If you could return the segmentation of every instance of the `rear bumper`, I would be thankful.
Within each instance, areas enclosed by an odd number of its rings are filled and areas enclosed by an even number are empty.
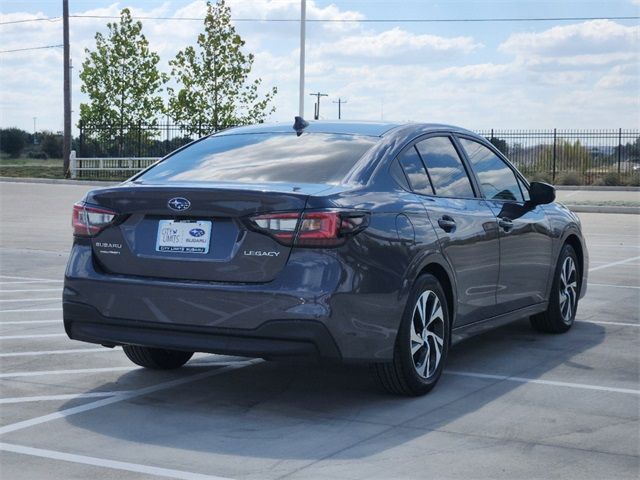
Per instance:
[[[133,344],[180,350],[264,357],[315,357],[354,362],[387,361],[391,358],[404,303],[391,281],[380,282],[349,267],[335,250],[326,252],[308,250],[293,252],[281,274],[273,282],[246,284],[182,281],[108,274],[94,264],[89,246],[74,244],[67,266],[63,296],[63,314],[67,332],[72,339],[107,345]]]
[[[318,359],[341,360],[341,355],[333,338],[324,325],[315,321],[271,320],[254,330],[246,331],[234,329],[189,326],[135,321],[105,317],[94,308],[88,305],[71,302],[63,302],[65,330],[71,339],[108,346],[125,345],[137,345],[178,350],[192,351],[253,357],[304,358]]]

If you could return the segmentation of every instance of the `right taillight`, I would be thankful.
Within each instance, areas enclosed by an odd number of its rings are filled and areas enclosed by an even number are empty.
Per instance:
[[[250,218],[252,229],[269,235],[285,245],[301,247],[330,247],[342,245],[348,238],[365,229],[368,224],[368,214],[363,212],[341,211],[310,211],[301,213],[285,213],[263,214]]]
[[[116,215],[116,212],[106,209],[100,207],[96,207],[88,205],[83,202],[79,202],[73,206],[72,223],[74,236],[94,236],[112,222]]]

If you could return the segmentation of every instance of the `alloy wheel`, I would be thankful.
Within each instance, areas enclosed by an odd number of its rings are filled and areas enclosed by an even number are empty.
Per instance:
[[[432,290],[426,290],[419,296],[413,311],[410,339],[410,349],[415,369],[422,378],[429,378],[436,372],[442,358],[445,330],[445,320],[443,310],[438,296]]]
[[[572,321],[577,301],[577,272],[575,263],[572,257],[568,256],[564,261],[560,272],[559,295],[560,311],[564,322],[568,324]]]

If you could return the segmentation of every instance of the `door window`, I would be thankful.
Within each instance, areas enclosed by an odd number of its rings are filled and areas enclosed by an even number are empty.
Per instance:
[[[399,158],[399,161],[409,181],[411,187],[414,192],[429,195],[433,195],[433,190],[423,164],[415,148],[411,147],[402,153]]]
[[[423,160],[434,188],[436,195],[444,197],[473,197],[474,193],[468,176],[460,158],[454,146],[448,137],[432,137],[418,143],[416,146]]]
[[[481,190],[485,198],[493,200],[505,200],[521,202],[524,201],[515,173],[505,162],[487,147],[475,141],[470,140],[463,138],[459,139],[479,180]]]

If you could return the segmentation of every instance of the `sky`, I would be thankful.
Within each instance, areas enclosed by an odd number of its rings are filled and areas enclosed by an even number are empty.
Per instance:
[[[308,94],[319,91],[329,95],[321,100],[321,119],[337,119],[337,99],[346,100],[341,112],[344,120],[382,120],[449,123],[472,129],[603,128],[640,128],[640,22],[636,20],[598,20],[502,22],[384,23],[309,23],[307,29],[305,117],[312,118],[314,98]],[[412,0],[307,0],[308,19],[449,19],[587,17],[624,17],[640,15],[640,0],[533,1],[523,0],[450,0],[446,1]],[[62,48],[0,53],[0,127],[16,126],[32,132],[36,116],[36,130],[62,130]],[[246,42],[245,50],[256,55],[251,77],[261,77],[265,88],[278,87],[273,121],[291,121],[298,111],[299,23],[252,22],[238,21],[235,27]],[[167,20],[143,20],[143,32],[161,59],[161,69],[169,71],[168,62],[181,48],[194,43],[203,23],[174,19],[204,17],[204,0],[132,0],[126,1],[70,0],[71,15],[118,15],[121,9],[128,6],[136,17],[171,17]],[[62,44],[62,23],[59,19],[0,25],[0,51]],[[89,101],[80,91],[79,73],[86,49],[95,47],[94,34],[106,30],[106,19],[70,18],[73,124],[78,122],[79,103]],[[300,0],[227,0],[235,19],[300,18]],[[61,0],[0,0],[0,22],[61,16]]]

